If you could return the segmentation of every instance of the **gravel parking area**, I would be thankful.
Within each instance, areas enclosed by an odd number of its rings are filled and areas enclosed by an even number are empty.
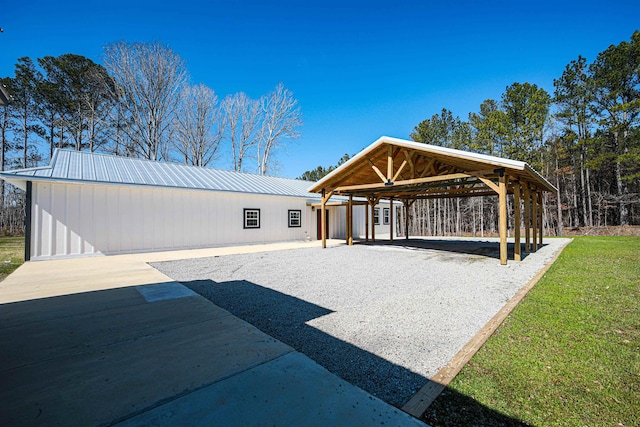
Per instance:
[[[393,405],[401,407],[483,327],[517,291],[527,283],[569,240],[565,239],[546,239],[544,246],[518,263],[510,260],[507,266],[499,265],[497,239],[439,238],[370,245],[338,246],[325,249],[310,248],[155,263],[154,267],[209,299],[214,303],[310,357],[333,373]]]

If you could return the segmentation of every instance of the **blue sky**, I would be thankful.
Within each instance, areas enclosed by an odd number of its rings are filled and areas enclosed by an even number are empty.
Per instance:
[[[553,79],[559,77],[568,62],[582,54],[590,63],[600,51],[629,38],[640,25],[640,2],[636,0],[590,1],[536,1],[492,0],[423,2],[400,1],[229,1],[75,1],[9,0],[0,14],[0,76],[12,75],[16,59],[22,56],[38,57],[68,53],[82,54],[101,64],[102,46],[117,41],[162,41],[185,59],[193,83],[203,83],[214,89],[220,98],[240,90],[255,98],[272,90],[279,81],[295,93],[305,118],[301,138],[277,156],[280,176],[295,177],[312,167],[334,165],[344,153],[354,154],[382,135],[407,138],[415,125],[446,107],[464,119],[487,98],[499,99],[507,86],[515,82],[537,84],[553,94]],[[223,158],[213,166],[227,168],[230,162]]]

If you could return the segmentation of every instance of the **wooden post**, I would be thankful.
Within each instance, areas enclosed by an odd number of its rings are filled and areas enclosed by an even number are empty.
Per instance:
[[[525,237],[525,252],[527,253],[531,252],[530,227],[531,229],[531,199],[528,182],[523,185],[524,193],[524,215]]]
[[[521,223],[520,190],[520,183],[516,182],[514,186],[514,261],[521,261],[521,256],[520,227]]]
[[[499,180],[499,223],[500,245],[500,265],[507,265],[507,194],[506,185],[507,177],[503,170],[502,172],[501,170]]]
[[[326,202],[325,193],[326,195],[325,189],[322,189],[321,198],[321,226],[322,244],[322,248],[326,248]]]
[[[369,240],[369,206],[368,204],[369,203],[365,204],[365,241],[368,242]]]
[[[393,178],[393,149],[392,145],[389,145],[388,149],[387,170],[387,182],[391,182]]]
[[[371,231],[371,238],[372,242],[375,242],[375,222],[374,217],[375,205],[372,205],[371,210],[371,225],[372,223]]]
[[[347,235],[348,242],[347,242],[349,246],[353,245],[353,196],[349,194],[348,211],[348,236]]]
[[[375,205],[373,204],[375,200],[376,199],[372,197],[369,202],[371,205],[371,225],[372,223],[371,232],[371,238],[372,242],[375,242],[375,222],[374,217]]]
[[[542,191],[538,191],[538,210],[539,222],[538,220],[539,228],[539,246],[542,247],[543,243],[543,234],[544,230],[543,219],[543,210]]]
[[[390,241],[393,241],[394,236],[393,235],[393,210],[393,197],[390,198],[389,216],[390,236]]]
[[[404,211],[405,225],[405,239],[408,240],[409,238],[408,230],[409,228],[409,217],[408,213],[409,204],[408,199],[404,199],[404,205],[405,213]]]
[[[537,202],[537,189],[534,189],[532,195],[532,234],[533,252],[537,251],[538,247],[537,238],[538,207]]]

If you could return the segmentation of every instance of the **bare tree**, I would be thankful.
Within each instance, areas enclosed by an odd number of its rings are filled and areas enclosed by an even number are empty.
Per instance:
[[[221,102],[221,108],[227,128],[227,136],[230,142],[233,161],[233,170],[242,172],[243,162],[248,155],[250,149],[256,146],[259,135],[259,131],[260,105],[259,101],[251,99],[245,93],[236,93],[236,94],[228,96]]]
[[[175,148],[184,158],[186,164],[198,166],[207,166],[217,155],[225,130],[225,120],[217,106],[217,97],[212,89],[201,84],[194,86],[185,86],[181,93],[181,108],[176,117],[176,129]]]
[[[263,116],[257,150],[258,171],[261,175],[265,175],[273,162],[272,154],[278,148],[283,145],[286,140],[294,140],[300,136],[299,128],[302,124],[302,115],[299,107],[297,107],[297,101],[290,90],[286,89],[282,83],[279,83],[273,91],[261,98],[261,107]]]
[[[116,82],[114,94],[121,104],[121,108],[115,109],[125,116],[119,123],[127,123],[123,130],[134,144],[138,155],[156,161],[165,153],[173,131],[174,115],[178,104],[180,91],[187,78],[187,71],[183,60],[169,48],[158,42],[129,44],[124,42],[119,42],[105,47],[104,65]]]

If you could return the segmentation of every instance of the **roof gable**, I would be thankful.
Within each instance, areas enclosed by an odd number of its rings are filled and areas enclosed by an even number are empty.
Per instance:
[[[506,173],[511,180],[519,180],[536,188],[556,192],[555,187],[546,180],[525,162],[458,150],[383,136],[309,188],[310,192],[319,192],[323,190],[337,194],[365,195],[374,193],[380,195],[390,197],[430,196],[483,194],[491,189],[491,184],[496,183],[499,173]]]

